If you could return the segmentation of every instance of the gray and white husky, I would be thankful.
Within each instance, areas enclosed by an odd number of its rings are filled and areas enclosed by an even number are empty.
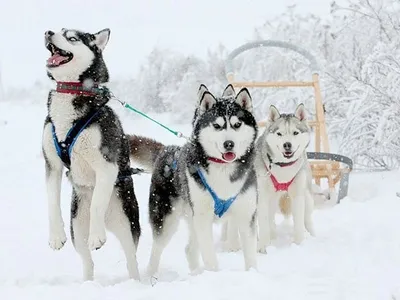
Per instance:
[[[280,114],[276,106],[270,105],[267,127],[258,139],[256,145],[257,154],[255,160],[259,198],[258,207],[258,215],[259,237],[258,250],[264,252],[270,241],[276,235],[275,214],[279,205],[281,211],[287,218],[291,211],[293,217],[294,229],[294,242],[299,244],[303,241],[305,228],[314,236],[312,217],[314,202],[312,194],[312,175],[310,166],[307,159],[306,149],[310,141],[310,131],[307,121],[305,109],[303,104],[299,104],[294,114]]]
[[[147,273],[151,276],[157,272],[162,253],[176,231],[181,218],[185,217],[189,230],[189,239],[186,249],[186,256],[191,273],[200,271],[198,258],[200,253],[206,270],[218,270],[218,262],[213,237],[213,222],[230,218],[239,230],[244,253],[245,269],[256,268],[256,259],[257,245],[255,224],[257,197],[255,170],[253,166],[255,140],[258,132],[256,121],[252,113],[252,100],[248,90],[244,88],[235,97],[232,85],[227,86],[221,98],[215,98],[203,84],[199,92],[200,99],[193,121],[193,129],[191,141],[182,146],[165,146],[151,139],[138,136],[130,136],[132,160],[152,170],[152,174],[149,198],[149,218],[153,233],[153,243]]]
[[[131,278],[140,279],[136,258],[136,251],[140,235],[139,212],[131,176],[129,143],[126,138],[119,118],[107,104],[110,99],[109,93],[101,86],[109,81],[109,75],[102,54],[109,39],[110,30],[106,29],[94,34],[73,30],[64,29],[56,33],[48,30],[45,34],[45,45],[52,55],[47,61],[48,76],[57,83],[57,88],[49,93],[47,106],[49,111],[44,124],[42,145],[45,162],[49,220],[49,244],[52,249],[60,250],[66,242],[66,238],[60,205],[60,196],[63,167],[68,169],[67,176],[72,185],[71,224],[71,238],[75,248],[83,261],[83,280],[92,280],[94,267],[91,251],[102,247],[106,240],[106,227],[118,238],[126,255],[128,272]]]

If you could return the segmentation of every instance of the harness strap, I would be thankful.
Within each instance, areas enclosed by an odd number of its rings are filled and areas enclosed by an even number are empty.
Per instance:
[[[293,182],[295,178],[294,176],[289,182],[282,183],[278,182],[275,176],[271,173],[270,176],[272,182],[276,191],[288,191],[288,190],[290,186]]]
[[[210,186],[207,182],[205,177],[203,173],[201,172],[199,168],[198,167],[197,172],[204,186],[210,194],[212,197],[214,201],[214,213],[220,218],[226,213],[232,204],[236,199],[238,195],[238,194],[225,200],[221,199]]]
[[[70,157],[72,149],[78,137],[83,130],[90,124],[93,119],[103,108],[102,106],[100,109],[92,110],[84,117],[79,119],[68,132],[66,136],[64,141],[59,141],[56,135],[54,123],[52,121],[52,128],[53,138],[56,150],[58,155],[64,164],[67,169],[70,169],[71,161]]]
[[[272,160],[268,153],[268,158],[270,162],[269,165],[269,167],[266,163],[265,166],[270,177],[276,192],[281,191],[285,191],[287,192],[290,186],[293,182],[298,172],[300,171],[301,167],[301,165],[299,169],[295,174],[292,179],[288,182],[283,183],[279,182],[278,181],[271,171],[271,164],[275,164],[281,167],[287,167],[292,165],[298,161],[298,160],[292,161],[294,162],[284,163],[272,163]]]

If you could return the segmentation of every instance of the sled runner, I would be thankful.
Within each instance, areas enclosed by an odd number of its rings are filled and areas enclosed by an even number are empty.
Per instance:
[[[313,88],[315,100],[315,119],[309,121],[309,126],[314,129],[315,135],[315,152],[307,152],[311,167],[315,184],[321,187],[321,179],[326,178],[329,188],[329,199],[337,199],[337,203],[347,195],[349,180],[349,175],[354,164],[350,158],[338,154],[330,153],[329,141],[327,136],[325,119],[319,80],[319,68],[316,59],[307,51],[295,45],[286,42],[270,40],[259,41],[247,43],[233,50],[228,56],[225,67],[226,75],[229,82],[235,87],[240,88],[244,87],[251,88],[304,87]],[[233,61],[239,54],[258,47],[275,47],[287,49],[294,51],[306,58],[310,65],[312,76],[310,81],[235,81]],[[259,127],[265,127],[267,122],[262,121],[258,122]],[[336,193],[335,187],[339,182],[338,193]]]

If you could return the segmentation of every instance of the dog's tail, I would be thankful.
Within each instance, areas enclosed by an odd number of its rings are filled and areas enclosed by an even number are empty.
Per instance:
[[[153,139],[141,136],[135,135],[126,135],[129,142],[130,148],[130,157],[132,161],[137,163],[151,172],[153,171],[155,162],[160,153],[164,150],[165,146],[161,143]]]
[[[281,212],[284,216],[286,218],[288,218],[290,214],[291,210],[291,205],[289,195],[286,193],[280,197],[279,203],[279,207]]]

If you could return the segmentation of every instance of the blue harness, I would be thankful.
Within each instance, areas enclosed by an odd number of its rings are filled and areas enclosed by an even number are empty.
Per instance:
[[[225,200],[221,199],[210,186],[207,182],[205,177],[203,173],[198,169],[197,168],[197,172],[204,186],[210,194],[212,197],[214,201],[214,213],[220,218],[226,213],[232,204],[236,199],[238,195],[238,194]]]
[[[86,116],[78,120],[68,132],[64,140],[65,141],[58,141],[55,130],[55,127],[52,121],[52,132],[54,144],[58,155],[64,164],[67,169],[70,169],[71,161],[70,157],[72,149],[77,139],[82,131],[91,123],[93,119],[103,108],[95,110],[90,111]]]
[[[218,196],[215,192],[210,186],[207,182],[205,177],[198,167],[197,172],[204,186],[210,194],[212,196],[214,203],[214,213],[220,218],[226,213],[232,204],[236,199],[238,195],[238,194],[225,200],[218,197]],[[172,163],[172,167],[175,171],[177,168],[177,162],[175,159]]]
[[[77,139],[83,130],[89,126],[93,120],[99,113],[104,107],[104,106],[99,109],[93,110],[89,112],[86,116],[78,120],[68,132],[64,141],[58,141],[55,130],[55,125],[51,122],[52,126],[52,132],[54,144],[58,155],[67,169],[70,170],[71,164],[71,152],[74,145]],[[130,168],[128,169],[119,171],[117,180],[116,182],[117,184],[126,178],[131,176],[137,174],[144,172],[144,170],[139,168]]]

